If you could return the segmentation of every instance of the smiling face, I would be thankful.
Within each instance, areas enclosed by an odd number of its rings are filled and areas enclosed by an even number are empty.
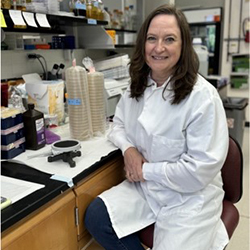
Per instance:
[[[167,80],[170,75],[171,75],[173,67],[175,66],[178,61],[180,57],[182,45],[181,32],[179,27],[175,15],[170,15],[162,14],[154,17],[151,22],[148,29],[147,34],[145,46],[145,53],[146,61],[147,65],[151,68],[151,76],[154,80]],[[164,82],[160,81],[160,85]]]

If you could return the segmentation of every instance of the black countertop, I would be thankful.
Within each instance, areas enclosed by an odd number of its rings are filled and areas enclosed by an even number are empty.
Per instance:
[[[48,202],[68,189],[70,189],[66,182],[59,181],[50,179],[51,175],[30,167],[24,164],[19,163],[10,161],[1,161],[1,175],[27,181],[33,182],[45,185],[45,187],[36,191],[16,202],[5,208],[1,212],[1,230],[2,232],[22,219],[40,207]],[[79,174],[73,179],[73,183],[76,184],[83,179],[111,160],[122,154],[120,150],[115,150],[106,156],[102,157],[99,161],[90,166],[90,167]]]
[[[23,164],[11,162],[12,161],[1,161],[1,175],[19,179],[45,185],[43,188],[36,191],[16,202],[5,208],[1,212],[1,231],[5,230],[9,227],[40,207],[54,198],[69,188],[67,183],[55,180],[50,179],[51,175],[32,168]]]

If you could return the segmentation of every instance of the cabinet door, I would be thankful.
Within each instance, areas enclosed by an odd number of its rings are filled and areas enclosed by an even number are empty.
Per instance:
[[[119,156],[118,158],[105,165],[93,174],[88,177],[84,180],[80,184],[76,186],[75,190],[76,196],[77,201],[76,201],[79,211],[79,231],[78,231],[79,249],[80,249],[87,244],[91,237],[84,226],[84,214],[87,207],[91,202],[95,198],[101,193],[106,190],[119,183],[124,179],[124,168],[123,157]]]
[[[1,250],[19,250],[23,249],[42,250],[77,250],[77,229],[75,223],[75,197],[74,192],[71,190],[66,193],[64,193],[35,212],[2,233]]]

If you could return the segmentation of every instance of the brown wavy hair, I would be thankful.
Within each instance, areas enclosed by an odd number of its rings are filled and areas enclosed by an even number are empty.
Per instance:
[[[145,90],[148,86],[147,84],[147,80],[150,70],[150,69],[146,62],[145,55],[145,48],[146,38],[149,26],[151,22],[154,17],[161,14],[172,15],[176,17],[178,25],[180,29],[182,42],[181,54],[179,59],[177,63],[174,67],[172,77],[171,75],[172,88],[174,95],[171,101],[172,104],[178,104],[192,91],[193,87],[196,82],[199,65],[198,57],[192,46],[192,40],[188,23],[185,16],[182,11],[170,5],[162,5],[154,10],[146,19],[142,25],[138,34],[135,46],[133,55],[131,59],[129,71],[131,79],[131,92],[130,97],[138,100],[143,94]],[[166,85],[162,93],[164,99],[164,93],[167,87]]]

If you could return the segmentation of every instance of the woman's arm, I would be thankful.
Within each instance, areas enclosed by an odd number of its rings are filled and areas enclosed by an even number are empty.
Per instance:
[[[143,176],[145,180],[154,181],[159,183],[162,185],[179,192],[195,192],[202,189],[212,181],[219,172],[223,164],[227,154],[228,148],[228,131],[224,109],[220,98],[216,95],[211,100],[207,100],[194,111],[191,116],[190,122],[186,129],[186,141],[187,149],[176,162],[168,162],[146,163],[143,164]]]

